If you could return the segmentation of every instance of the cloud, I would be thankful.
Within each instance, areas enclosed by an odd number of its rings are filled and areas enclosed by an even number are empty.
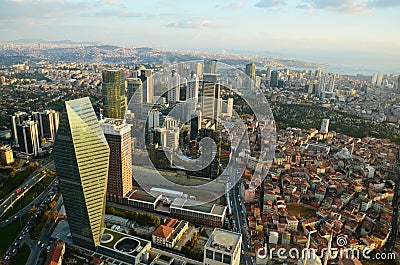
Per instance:
[[[300,4],[295,7],[301,9],[313,10],[311,11],[318,10],[323,10],[335,12],[345,14],[360,14],[367,13],[371,12],[376,9],[385,8],[389,7],[400,6],[400,0],[306,0],[305,3]]]
[[[167,27],[176,28],[187,28],[200,29],[209,26],[210,22],[209,20],[205,19],[193,19],[191,20],[185,20],[173,23],[170,23],[166,25]]]
[[[281,5],[286,5],[286,4],[285,0],[259,0],[255,5],[256,7],[265,8],[269,8]]]
[[[384,8],[389,7],[400,6],[400,1],[398,0],[371,0],[373,1],[369,1],[368,6],[376,8]]]
[[[119,7],[123,6],[121,2],[118,0],[101,0],[101,4],[102,3],[106,5],[116,6]]]
[[[243,2],[232,2],[234,3],[230,3],[227,7],[228,8],[235,9],[239,9],[243,7]]]

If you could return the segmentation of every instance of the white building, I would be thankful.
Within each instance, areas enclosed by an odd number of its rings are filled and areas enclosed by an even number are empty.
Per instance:
[[[207,265],[224,265],[228,264],[235,265],[239,265],[240,263],[241,248],[242,240],[242,235],[238,233],[233,232],[224,230],[219,228],[215,228],[212,234],[206,243],[204,247],[204,258],[203,263]]]

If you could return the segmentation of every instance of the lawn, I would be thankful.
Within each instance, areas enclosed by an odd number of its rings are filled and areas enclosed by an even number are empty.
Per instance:
[[[316,211],[318,210],[308,205],[304,205],[295,203],[287,203],[286,205],[286,209],[289,214],[289,215],[298,217],[303,218],[310,218],[316,216]]]
[[[17,251],[16,255],[11,258],[10,260],[10,264],[13,265],[26,264],[27,261],[31,252],[31,251],[28,245],[24,243]]]
[[[21,225],[19,221],[20,220],[17,220],[10,224],[5,227],[1,228],[0,229],[1,240],[0,241],[0,257],[3,257],[5,253],[22,229],[26,224],[28,222],[29,218],[27,215],[23,215],[25,216],[21,217],[22,227]]]

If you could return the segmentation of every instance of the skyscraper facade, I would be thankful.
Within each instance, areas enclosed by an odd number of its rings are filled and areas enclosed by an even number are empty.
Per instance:
[[[41,138],[45,138],[48,141],[54,142],[57,130],[58,130],[59,125],[60,113],[56,111],[52,110],[44,110],[46,111],[37,112],[33,112],[32,115],[34,120],[38,122],[40,135]]]
[[[279,75],[277,71],[273,70],[271,73],[270,83],[270,87],[278,87],[278,81]]]
[[[33,156],[37,156],[40,150],[40,141],[38,123],[35,121],[29,120],[27,120],[17,125],[17,135],[19,146],[18,144],[20,152],[26,155]]]
[[[140,72],[140,78],[143,84],[142,86],[143,100],[144,103],[153,103],[154,93],[153,73],[153,69],[142,69]]]
[[[126,98],[125,85],[125,74],[123,70],[102,70],[102,89],[103,103],[105,111],[105,117],[111,118],[122,119],[125,114],[127,102]]]
[[[217,65],[218,61],[216,60],[204,60],[204,74],[216,74],[217,72]]]
[[[219,116],[219,107],[218,100],[220,97],[220,76],[216,74],[203,74],[202,91],[202,100],[201,104],[202,108],[202,117],[205,119],[212,119],[217,120]]]
[[[245,80],[247,81],[245,82],[247,90],[248,89],[254,89],[256,78],[256,67],[255,63],[250,63],[246,65],[246,68],[245,73],[250,78]]]
[[[103,227],[103,219],[105,211],[108,166],[109,162],[109,148],[107,142],[88,97],[65,102],[66,109],[62,116],[59,130],[56,139],[54,147],[54,160],[60,187],[67,215],[73,243],[79,246],[93,250],[99,245],[101,235]]]
[[[127,80],[126,78],[127,84],[127,97],[128,103],[129,103],[131,99],[132,99],[134,103],[137,104],[142,104],[143,102],[142,87],[142,82],[140,78],[128,78]],[[132,98],[135,95],[135,96],[133,99]]]
[[[19,142],[17,130],[17,125],[22,123],[23,121],[28,120],[29,120],[29,115],[25,112],[18,112],[13,115],[10,116],[10,118],[11,130],[14,144],[17,148],[19,146]]]
[[[167,102],[170,104],[174,104],[180,100],[180,75],[174,70],[172,70],[172,72],[170,76],[168,76],[168,85],[167,98]]]
[[[107,191],[107,200],[115,202],[122,203],[125,196],[128,192],[132,190],[132,159],[131,136],[131,125],[127,124],[121,119],[112,119],[108,118],[101,121],[101,126],[109,147],[110,151],[108,174]]]

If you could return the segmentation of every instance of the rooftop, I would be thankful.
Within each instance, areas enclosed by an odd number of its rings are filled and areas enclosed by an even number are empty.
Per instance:
[[[206,243],[205,247],[209,248],[213,248],[221,251],[226,252],[233,254],[234,251],[238,245],[239,244],[241,244],[241,234],[225,230],[219,228],[215,228],[212,234]]]

